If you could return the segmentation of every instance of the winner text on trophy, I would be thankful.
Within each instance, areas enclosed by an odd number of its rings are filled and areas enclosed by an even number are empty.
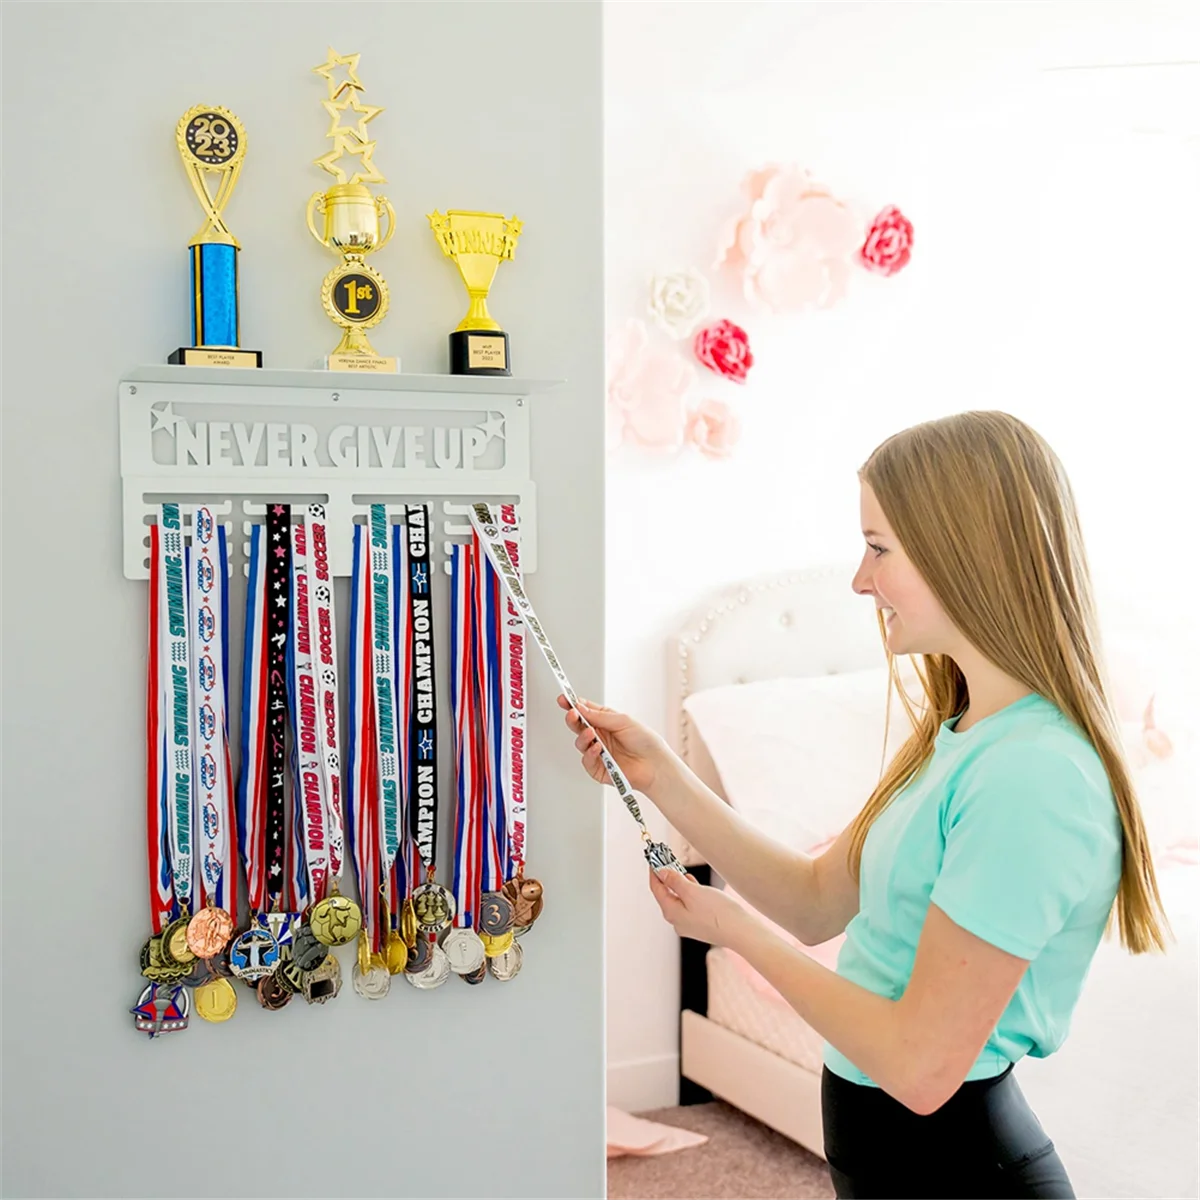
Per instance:
[[[332,120],[327,136],[334,143],[330,152],[313,161],[336,178],[337,184],[311,197],[307,209],[307,226],[316,240],[342,257],[342,262],[323,279],[321,301],[331,320],[344,330],[342,339],[325,361],[330,370],[397,372],[398,358],[378,355],[366,337],[366,330],[380,324],[388,310],[388,288],[381,274],[364,260],[368,254],[384,248],[396,228],[394,211],[386,198],[372,195],[366,184],[387,182],[371,160],[377,143],[369,139],[367,124],[384,109],[362,104],[358,95],[364,90],[357,73],[359,54],[339,55],[330,47],[326,63],[313,69],[328,81],[329,98],[321,102]],[[348,178],[343,158],[357,158],[359,168]],[[380,220],[386,215],[387,231],[381,235]],[[320,225],[314,220],[314,212],[322,218]]]

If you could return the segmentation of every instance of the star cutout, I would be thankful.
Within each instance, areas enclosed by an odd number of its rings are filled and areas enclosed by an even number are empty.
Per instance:
[[[173,404],[169,402],[165,404],[152,406],[150,412],[152,420],[152,433],[161,429],[165,429],[174,434],[178,423],[182,418],[173,413]]]
[[[353,88],[340,103],[330,99],[322,101],[322,105],[331,116],[331,126],[326,136],[331,138],[340,135],[353,135],[364,144],[370,139],[365,126],[385,109],[361,104]],[[352,128],[341,124],[341,119],[348,109],[359,116],[356,126]]]
[[[339,55],[329,46],[327,61],[319,66],[313,68],[314,72],[326,79],[330,90],[330,100],[336,99],[347,87],[361,91],[365,89],[357,73],[357,69],[361,54]],[[334,78],[334,72],[338,66],[346,67],[347,78],[338,84]]]
[[[504,426],[504,419],[502,415],[497,413],[489,412],[487,419],[479,428],[484,432],[487,443],[493,438],[503,436]]]
[[[348,150],[347,138],[340,134],[333,138],[333,148],[326,155],[316,158],[313,162],[327,172],[335,176],[339,185],[347,182],[345,170],[336,164]]]
[[[358,142],[356,138],[353,142],[345,141],[345,153],[360,157],[362,169],[351,176],[349,183],[387,183],[386,179],[372,161],[372,155],[376,145],[376,141]]]

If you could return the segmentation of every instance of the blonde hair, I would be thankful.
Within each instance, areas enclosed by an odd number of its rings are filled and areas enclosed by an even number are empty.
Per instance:
[[[1100,756],[1112,788],[1123,831],[1123,862],[1115,909],[1123,946],[1135,953],[1164,948],[1166,924],[1147,837],[1108,691],[1087,561],[1070,483],[1057,456],[1041,436],[1018,419],[999,411],[971,411],[910,427],[879,445],[858,473],[869,486],[906,554],[960,633],[999,669],[1054,704],[1086,736]],[[926,653],[917,669],[927,698],[924,711],[917,714],[900,684],[895,658],[888,652],[889,676],[915,728],[885,769],[870,798],[851,824],[850,868],[857,878],[869,826],[931,757],[940,725],[963,710],[968,699],[965,677],[950,656]],[[879,613],[880,635],[886,640],[884,621]]]

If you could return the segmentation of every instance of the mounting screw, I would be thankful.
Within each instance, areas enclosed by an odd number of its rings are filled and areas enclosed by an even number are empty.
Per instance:
[[[340,393],[334,392],[331,397],[333,402],[339,402],[340,398]]]
[[[523,406],[523,398],[519,398],[515,401],[518,407]]]
[[[130,395],[137,395],[137,390],[136,386],[131,386],[129,390]]]

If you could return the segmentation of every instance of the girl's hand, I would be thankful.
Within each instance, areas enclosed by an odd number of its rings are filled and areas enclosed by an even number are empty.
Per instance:
[[[650,871],[650,887],[665,918],[680,936],[717,946],[737,948],[737,944],[752,928],[755,922],[753,915],[719,889],[699,884],[691,874],[685,877],[672,870],[666,869],[659,872]]]
[[[579,711],[573,708],[565,696],[560,694],[557,704],[566,711],[565,724],[576,736],[575,746],[580,751],[584,768],[593,780],[603,783],[609,782],[609,777],[600,760],[600,738],[623,771],[630,785],[639,792],[646,794],[662,776],[662,770],[672,753],[661,737],[629,716],[579,698]],[[580,711],[592,728],[587,728],[580,717]]]

